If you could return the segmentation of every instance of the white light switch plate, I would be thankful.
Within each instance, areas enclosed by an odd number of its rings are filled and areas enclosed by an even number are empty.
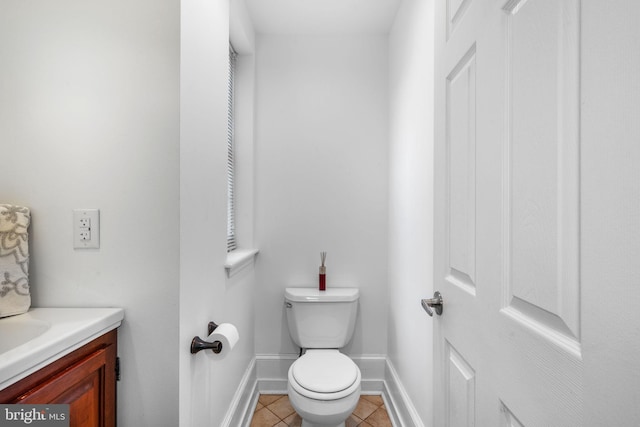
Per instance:
[[[73,240],[75,249],[96,248],[100,248],[100,230],[99,209],[77,209],[73,211]]]

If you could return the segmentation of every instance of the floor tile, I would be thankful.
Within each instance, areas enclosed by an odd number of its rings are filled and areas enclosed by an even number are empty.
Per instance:
[[[385,404],[381,395],[362,395],[361,398],[365,399],[372,403],[373,403],[378,406],[381,406]]]
[[[358,403],[356,408],[353,412],[354,415],[361,419],[366,420],[368,416],[378,409],[378,406],[365,399],[361,398]]]
[[[263,408],[254,413],[252,421],[250,425],[252,427],[272,427],[281,420],[278,417],[266,408]]]
[[[291,405],[287,395],[260,395],[250,427],[301,427],[302,421],[301,417],[297,414]],[[385,407],[383,399],[380,395],[362,395],[359,400],[356,408],[345,422],[346,427],[393,427]]]
[[[267,406],[272,403],[286,395],[278,394],[260,394],[259,397],[259,401],[262,405]]]
[[[285,396],[268,405],[267,408],[281,419],[283,419],[289,416],[295,412],[294,408],[290,404],[288,396]]]
[[[345,426],[348,427],[353,427],[360,426],[362,422],[362,420],[352,414],[352,415],[349,416],[345,422]]]
[[[367,417],[365,421],[375,427],[392,427],[391,421],[386,410],[379,407],[374,413]]]
[[[284,421],[289,427],[301,427],[302,421],[301,417],[296,413],[293,414],[285,418]]]

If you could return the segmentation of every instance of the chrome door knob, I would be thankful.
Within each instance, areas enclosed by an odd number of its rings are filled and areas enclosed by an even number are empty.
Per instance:
[[[429,316],[433,316],[433,312],[432,308],[434,308],[437,315],[441,315],[443,311],[443,306],[444,302],[442,297],[439,291],[434,292],[434,298],[424,299],[421,300],[421,304],[422,306]]]

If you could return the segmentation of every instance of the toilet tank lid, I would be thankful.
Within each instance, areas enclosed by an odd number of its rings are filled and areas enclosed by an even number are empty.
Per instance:
[[[324,291],[320,291],[316,288],[306,287],[308,288],[285,288],[285,300],[293,302],[351,302],[356,301],[359,297],[359,290],[356,288],[330,288]]]

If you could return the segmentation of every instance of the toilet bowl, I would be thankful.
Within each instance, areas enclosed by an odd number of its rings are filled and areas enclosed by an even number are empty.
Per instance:
[[[303,420],[302,427],[344,427],[346,420],[356,407],[360,396],[361,386],[361,373],[356,364],[347,356],[334,349],[317,349],[308,351],[293,363],[288,372],[288,393],[290,403]]]

